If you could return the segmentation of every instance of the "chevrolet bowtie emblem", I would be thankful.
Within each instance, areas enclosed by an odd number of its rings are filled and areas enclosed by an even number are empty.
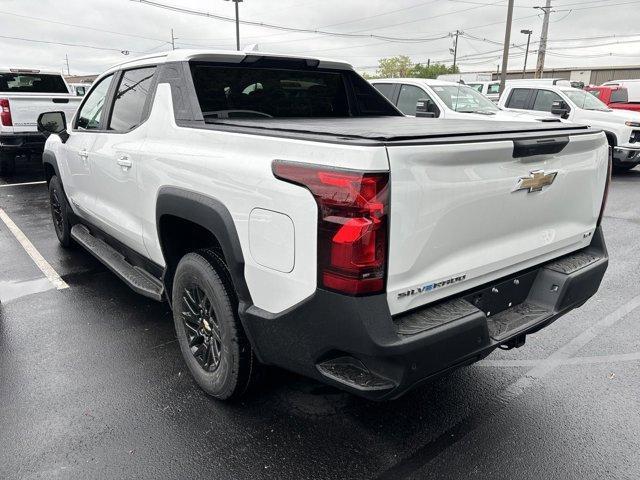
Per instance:
[[[528,193],[541,191],[543,187],[551,185],[554,181],[558,173],[556,172],[545,173],[544,170],[532,171],[530,175],[526,177],[520,177],[518,180],[513,192],[521,190],[527,190],[530,192]]]

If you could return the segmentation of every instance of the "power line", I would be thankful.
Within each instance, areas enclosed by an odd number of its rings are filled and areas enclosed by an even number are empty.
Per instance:
[[[126,55],[130,53],[142,53],[140,52],[120,49],[116,48],[102,47],[91,45],[72,43],[59,42],[49,41],[19,37],[8,36],[0,35],[0,38],[37,43],[50,44],[66,46],[86,48],[98,50],[111,51],[116,51],[122,53]]]
[[[280,30],[295,33],[312,33],[318,35],[348,38],[370,38],[396,42],[419,43],[430,40],[434,37],[401,37],[381,35],[370,33],[356,33],[358,32],[346,33],[329,31],[318,29],[291,27],[263,22],[247,20],[239,20],[243,24],[264,28]],[[180,13],[211,18],[227,22],[235,22],[235,18],[210,13],[201,11],[188,9],[160,3],[149,0],[130,0],[130,1],[150,6]],[[425,18],[431,19],[441,16],[462,12],[456,11]],[[407,22],[402,22],[401,24],[411,23],[425,19],[420,19]],[[382,27],[385,28],[400,25],[398,24]],[[277,42],[265,42],[268,43],[279,43]]]
[[[94,32],[99,32],[112,34],[125,36],[158,42],[163,40],[157,38],[153,38],[139,35],[101,29],[84,25],[73,24],[64,22],[37,17],[19,14],[11,12],[0,11],[0,14],[10,16],[59,25],[64,26],[90,30]],[[165,39],[164,44],[168,43]]]

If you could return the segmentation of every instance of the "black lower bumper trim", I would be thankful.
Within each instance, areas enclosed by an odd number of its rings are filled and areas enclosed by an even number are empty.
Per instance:
[[[501,345],[521,344],[525,335],[539,330],[587,300],[597,291],[608,264],[608,257],[602,233],[598,227],[589,247],[573,254],[499,280],[422,309],[395,317],[390,315],[386,295],[350,297],[318,289],[311,298],[280,314],[270,314],[253,306],[242,309],[240,313],[244,326],[260,360],[265,363],[279,366],[337,386],[370,399],[381,400],[397,397],[421,382],[459,366],[469,364],[481,359]]]

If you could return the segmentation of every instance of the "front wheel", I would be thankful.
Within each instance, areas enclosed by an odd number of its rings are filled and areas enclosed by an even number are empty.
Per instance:
[[[623,164],[615,165],[614,163],[613,168],[613,172],[620,173],[628,171],[636,167],[638,165],[636,164]]]
[[[52,218],[56,234],[60,244],[66,248],[72,246],[73,242],[70,231],[72,226],[71,217],[71,211],[66,199],[60,180],[54,174],[49,183],[49,195]]]
[[[201,388],[207,393],[221,400],[225,400],[239,397],[246,392],[256,379],[257,361],[238,317],[236,295],[227,269],[223,261],[212,250],[203,250],[185,255],[178,264],[173,283],[172,299],[174,323],[178,340],[182,354],[191,374]]]

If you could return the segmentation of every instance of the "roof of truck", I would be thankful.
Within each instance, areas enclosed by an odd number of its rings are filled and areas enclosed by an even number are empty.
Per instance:
[[[384,78],[382,79],[373,79],[369,82],[374,83],[420,83],[425,84],[431,86],[452,86],[465,85],[466,83],[462,83],[442,80],[422,78]],[[472,83],[482,83],[480,82],[469,82]]]
[[[170,51],[152,54],[135,58],[115,65],[108,69],[105,73],[123,68],[136,67],[148,65],[154,65],[162,63],[199,60],[200,61],[221,61],[231,63],[239,63],[248,58],[255,57],[263,57],[306,60],[317,61],[320,67],[328,68],[347,69],[352,70],[353,68],[349,63],[339,60],[323,58],[314,56],[296,55],[244,50],[246,51],[205,49],[179,49]]]
[[[58,71],[47,70],[32,68],[28,68],[8,67],[0,66],[0,73],[13,73],[34,74],[38,74],[57,75],[61,76],[61,73]]]

